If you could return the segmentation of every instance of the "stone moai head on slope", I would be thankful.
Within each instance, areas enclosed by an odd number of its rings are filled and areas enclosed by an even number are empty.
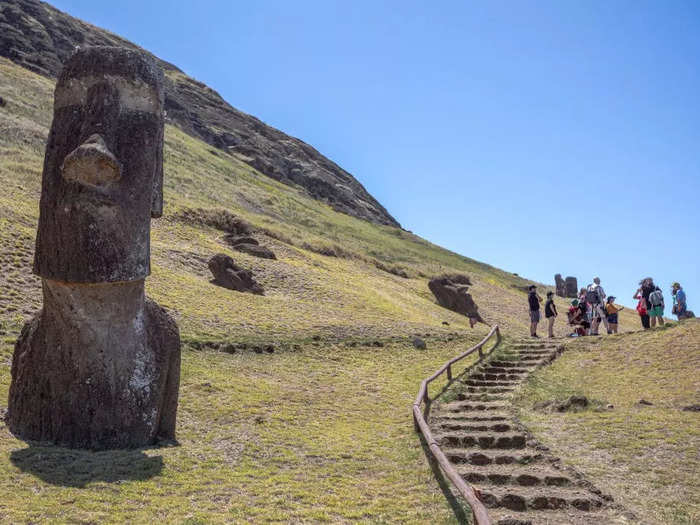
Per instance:
[[[93,283],[133,281],[144,279],[150,272],[150,218],[162,215],[162,169],[164,113],[163,74],[153,59],[139,52],[117,47],[88,47],[76,51],[64,66],[55,88],[54,115],[45,155],[34,270],[42,278],[64,282]]]

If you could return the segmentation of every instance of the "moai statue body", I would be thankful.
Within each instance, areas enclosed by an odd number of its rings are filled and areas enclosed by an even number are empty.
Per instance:
[[[562,297],[566,297],[565,281],[564,280],[561,275],[562,274],[556,274],[554,278],[555,280],[555,292],[557,296]]]
[[[45,155],[34,270],[42,279],[44,303],[41,311],[23,329],[14,351],[7,420],[10,430],[20,438],[75,448],[103,449],[134,448],[174,439],[180,368],[180,340],[177,326],[167,312],[145,296],[144,283],[150,272],[150,219],[162,215],[162,159],[164,122],[162,73],[151,58],[135,51],[112,47],[89,47],[76,51],[64,66],[55,88],[54,115]]]
[[[577,298],[579,291],[576,277],[568,276],[565,280],[565,293],[566,293],[565,297],[570,298]]]

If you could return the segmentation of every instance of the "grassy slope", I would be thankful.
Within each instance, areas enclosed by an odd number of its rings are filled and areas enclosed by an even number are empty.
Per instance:
[[[499,322],[507,333],[525,333],[528,322],[521,278],[439,248],[405,231],[372,225],[335,212],[293,188],[276,183],[235,158],[221,153],[169,126],[166,130],[165,169],[166,216],[152,225],[152,275],[147,282],[148,293],[176,316],[184,339],[179,431],[182,448],[95,454],[28,447],[0,428],[0,521],[144,521],[155,512],[169,522],[283,519],[290,515],[297,521],[366,519],[448,522],[454,518],[435,482],[413,431],[408,409],[421,377],[487,332],[483,325],[469,331],[464,318],[437,306],[426,286],[426,276],[445,271],[467,272],[474,280],[473,295],[486,319]],[[39,281],[30,274],[45,140],[51,117],[52,82],[0,59],[0,94],[9,104],[0,110],[0,294],[0,400],[6,399],[12,344],[23,321],[40,306]],[[278,261],[267,261],[230,251],[221,241],[221,231],[186,224],[173,218],[180,209],[198,207],[227,209],[274,233],[276,238],[255,234],[278,253]],[[206,261],[215,252],[224,252],[254,271],[268,292],[264,297],[236,293],[210,285]],[[195,351],[191,343],[209,339],[276,344],[276,354],[239,353],[232,355],[210,351]],[[355,258],[332,258],[301,248],[305,243],[315,246],[340,246]],[[414,351],[406,336],[430,333],[428,352]],[[407,270],[409,280],[376,268],[375,261]],[[338,342],[350,339],[363,343],[353,347]],[[382,339],[383,348],[367,344]]]
[[[436,362],[454,355],[465,343],[452,342],[420,353],[405,343],[382,348],[350,349],[326,345],[273,355],[246,353],[234,355],[185,349],[178,428],[179,448],[94,453],[52,448],[30,447],[11,437],[4,426],[0,426],[0,521],[14,523],[43,521],[108,523],[151,522],[154,515],[169,523],[219,523],[229,521],[345,521],[356,520],[449,523],[455,520],[427,465],[409,413],[418,378],[432,372]],[[0,395],[5,397],[10,377],[4,369],[0,377]],[[10,359],[11,345],[0,346],[0,360]]]
[[[685,406],[700,403],[700,321],[692,320],[682,324],[641,333],[627,334],[596,341],[576,341],[552,366],[538,372],[521,393],[518,402],[522,419],[544,443],[550,446],[567,461],[608,489],[616,499],[635,511],[644,521],[654,523],[700,523],[700,413],[680,410]],[[613,405],[614,409],[605,411],[587,410],[578,413],[548,414],[530,410],[535,402],[552,399],[562,399],[575,394],[584,394],[590,399]],[[652,406],[639,405],[640,398],[650,401]]]

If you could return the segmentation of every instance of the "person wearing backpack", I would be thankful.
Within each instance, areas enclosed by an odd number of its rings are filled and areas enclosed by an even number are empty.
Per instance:
[[[601,319],[609,333],[609,325],[604,307],[606,295],[600,283],[600,277],[595,277],[592,284],[589,285],[586,290],[586,301],[591,305],[592,313],[592,322],[591,335],[598,335],[598,330]]]
[[[554,295],[552,291],[547,291],[547,300],[544,309],[546,318],[548,322],[548,338],[554,338],[553,329],[555,320],[558,315],[557,309],[555,304],[553,300],[553,295]]]
[[[530,333],[531,337],[537,338],[539,337],[536,332],[538,323],[540,320],[540,304],[542,300],[540,296],[536,292],[536,285],[530,285],[528,289],[528,299],[530,318],[531,321],[530,326]]]
[[[648,305],[648,311],[650,319],[650,326],[655,327],[658,318],[658,325],[663,327],[664,321],[663,317],[664,309],[664,299],[662,291],[657,285],[653,285],[653,289],[649,294]]]

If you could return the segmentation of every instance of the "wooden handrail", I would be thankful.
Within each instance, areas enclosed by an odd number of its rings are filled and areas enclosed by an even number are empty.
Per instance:
[[[429,401],[428,392],[428,384],[447,372],[448,381],[452,379],[452,365],[477,351],[483,358],[483,347],[495,333],[497,337],[497,346],[501,339],[500,331],[498,325],[494,326],[482,341],[465,352],[449,360],[432,375],[422,381],[417,397],[413,404],[413,415],[417,430],[423,435],[431,452],[444,472],[470,506],[474,517],[474,524],[479,525],[491,525],[491,521],[484,505],[479,499],[477,493],[473,487],[465,482],[442,451],[433,436],[423,414],[421,407],[422,403]]]

